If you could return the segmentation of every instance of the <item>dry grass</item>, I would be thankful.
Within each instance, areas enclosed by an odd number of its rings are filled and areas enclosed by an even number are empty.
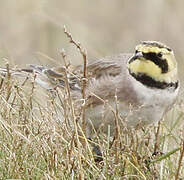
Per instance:
[[[110,135],[110,129],[108,134],[103,134],[99,129],[99,133],[94,132],[94,136],[92,140],[86,140],[85,133],[80,126],[80,121],[85,117],[79,117],[75,115],[75,108],[70,97],[69,87],[62,92],[58,89],[53,92],[46,92],[35,84],[33,76],[31,83],[26,78],[21,81],[13,78],[9,72],[7,76],[0,79],[0,179],[184,179],[184,168],[183,164],[184,144],[184,139],[182,123],[183,119],[182,103],[178,103],[173,109],[158,126],[153,126],[138,130],[127,130],[122,127],[122,122],[116,118],[116,131],[114,140]],[[99,161],[94,151],[94,144],[100,148],[103,160]],[[80,139],[85,139],[85,146],[81,143]]]
[[[183,153],[183,137],[180,133],[180,124],[183,119],[183,112],[178,112],[172,119],[172,123],[167,125],[167,121],[161,123],[160,128],[159,143],[155,153],[154,149],[156,141],[157,127],[146,128],[138,131],[126,132],[120,128],[120,134],[117,143],[113,143],[112,138],[108,135],[100,133],[95,137],[95,141],[99,146],[102,152],[103,161],[99,162],[95,162],[95,160],[91,153],[90,146],[87,142],[88,148],[84,148],[80,143],[76,144],[79,134],[75,134],[72,123],[67,121],[72,118],[68,113],[72,110],[69,106],[67,97],[62,95],[62,103],[65,108],[65,121],[61,123],[56,118],[58,114],[58,108],[62,108],[56,100],[61,95],[57,94],[54,98],[48,95],[44,105],[38,97],[43,90],[36,90],[33,83],[29,91],[25,91],[23,87],[14,80],[5,78],[4,80],[1,80],[0,113],[0,179],[43,179],[41,178],[50,179],[76,179],[84,177],[88,179],[165,179],[184,178],[184,169],[182,161]],[[77,122],[77,129],[79,129],[79,125]]]

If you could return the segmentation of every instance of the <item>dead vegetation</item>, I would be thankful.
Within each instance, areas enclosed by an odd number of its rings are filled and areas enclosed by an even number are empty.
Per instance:
[[[170,113],[165,117],[165,121],[161,122],[157,125],[138,130],[127,130],[121,126],[122,122],[115,118],[116,131],[114,137],[110,137],[110,127],[107,135],[99,131],[98,133],[94,132],[94,137],[90,140],[86,138],[85,115],[85,109],[83,105],[81,116],[76,116],[75,111],[75,107],[70,96],[70,88],[67,84],[67,78],[65,83],[66,87],[63,92],[58,88],[53,92],[47,92],[37,86],[34,80],[34,74],[31,81],[26,77],[20,81],[11,76],[9,69],[9,65],[7,63],[7,75],[1,77],[0,82],[0,179],[155,179],[184,179],[184,168],[183,164],[184,148],[184,139],[182,122],[183,118],[182,103],[178,102]],[[86,62],[87,64],[86,53],[82,49],[80,44],[76,43],[65,28],[65,32],[68,36],[71,42],[76,45],[82,55],[84,62],[84,72],[81,83],[83,83],[82,97],[85,103]],[[62,56],[65,62],[66,69],[65,76],[67,77],[67,63],[66,54],[62,51]],[[98,152],[99,148],[102,154],[99,161]]]

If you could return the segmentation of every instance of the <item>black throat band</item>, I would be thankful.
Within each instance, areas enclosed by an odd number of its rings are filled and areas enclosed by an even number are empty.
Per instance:
[[[143,73],[137,73],[139,74],[131,73],[129,69],[129,72],[136,80],[149,87],[154,88],[161,89],[172,88],[173,90],[177,89],[179,85],[179,81],[169,83],[157,81]]]

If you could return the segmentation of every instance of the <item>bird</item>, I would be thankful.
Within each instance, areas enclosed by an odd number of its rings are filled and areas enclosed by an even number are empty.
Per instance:
[[[85,99],[84,103],[85,111],[85,117],[87,122],[87,126],[90,132],[92,127],[96,129],[102,126],[107,131],[109,125],[113,130],[115,126],[115,115],[118,111],[118,116],[128,128],[138,128],[150,125],[162,120],[164,116],[173,106],[177,99],[180,83],[177,71],[177,62],[172,49],[163,43],[156,41],[141,41],[135,48],[134,53],[122,53],[117,55],[105,57],[94,61],[87,64],[87,72],[85,92]],[[66,86],[66,79],[65,75],[66,69],[64,66],[51,68],[35,65],[29,65],[31,67],[9,72],[13,74],[30,73],[36,74],[36,78],[35,81],[47,90],[52,90],[56,88],[64,89]],[[81,78],[82,80],[83,66],[80,65],[67,70],[67,76],[71,97],[75,104],[80,105],[79,101],[83,98],[81,93],[82,87]],[[0,72],[5,74],[6,69],[0,69]]]

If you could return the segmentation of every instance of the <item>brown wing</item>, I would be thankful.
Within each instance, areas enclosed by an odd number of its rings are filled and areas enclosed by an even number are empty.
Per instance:
[[[86,93],[87,97],[88,97],[87,106],[104,103],[103,102],[103,100],[111,99],[115,94],[118,87],[118,83],[120,78],[124,78],[122,73],[120,72],[125,72],[124,75],[126,74],[127,66],[127,62],[132,56],[132,54],[119,54],[119,55],[111,57],[104,58],[97,61],[91,63],[87,66],[88,76],[88,85]],[[82,66],[78,67],[77,71],[82,71]]]
[[[116,56],[111,56],[103,58],[93,62],[89,63],[87,67],[88,76],[94,78],[98,79],[99,78],[103,76],[110,76],[114,77],[119,75],[122,71],[122,64],[126,64],[127,60],[133,55],[131,54],[120,54]],[[74,71],[75,74],[81,73],[83,71],[83,67],[82,66],[78,66]]]
[[[110,57],[106,57],[93,62],[89,63],[87,67],[88,77],[89,83],[98,81],[102,77],[114,77],[118,76],[121,72],[127,61],[132,55],[133,54],[121,54],[119,55]],[[44,87],[44,88],[49,89],[55,88],[57,86],[63,87],[65,83],[65,67],[48,68],[43,66],[33,65],[28,65],[31,67],[18,70],[13,70],[10,72],[16,75],[23,74],[24,74],[24,76],[30,73],[36,72],[37,76],[37,83]],[[80,82],[80,78],[82,77],[83,67],[84,66],[79,66],[75,68],[70,66],[67,70],[67,74],[69,82],[70,88],[73,90],[80,90],[81,83]],[[6,69],[0,69],[2,75],[6,74]],[[100,86],[99,82],[97,82],[98,84],[98,88]]]

